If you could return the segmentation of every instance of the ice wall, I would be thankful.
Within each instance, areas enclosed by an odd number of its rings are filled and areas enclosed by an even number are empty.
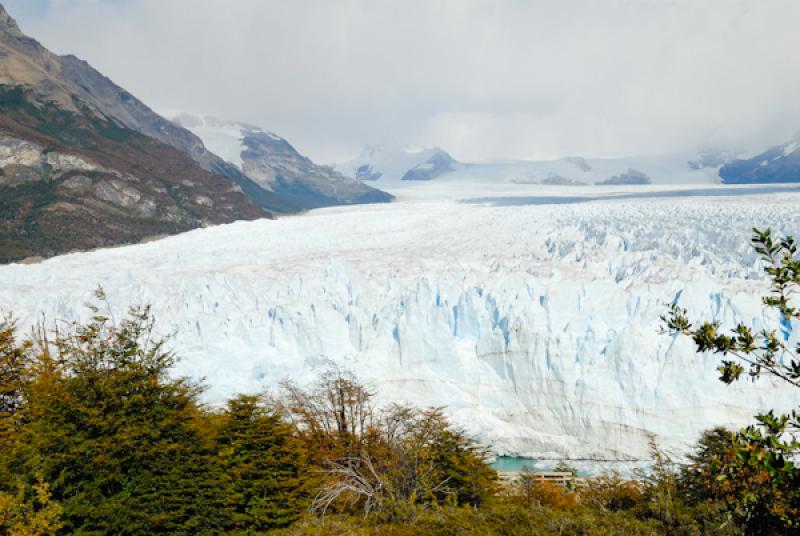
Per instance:
[[[648,433],[673,451],[684,448],[709,426],[746,424],[757,409],[800,404],[798,394],[766,380],[726,386],[717,380],[716,357],[695,355],[691,342],[658,334],[665,303],[677,300],[695,317],[773,325],[758,302],[765,285],[748,241],[753,224],[800,234],[800,195],[774,197],[649,200],[550,206],[483,207],[450,201],[426,201],[320,210],[300,217],[228,225],[193,232],[143,245],[63,256],[37,265],[0,267],[0,303],[28,325],[43,313],[50,318],[78,318],[97,284],[103,285],[118,316],[129,303],[152,303],[162,331],[174,333],[172,346],[183,358],[176,373],[206,379],[208,401],[218,401],[235,392],[270,389],[286,376],[309,382],[330,362],[351,369],[388,399],[445,407],[458,423],[488,443],[496,453],[559,458],[633,459],[646,457]]]

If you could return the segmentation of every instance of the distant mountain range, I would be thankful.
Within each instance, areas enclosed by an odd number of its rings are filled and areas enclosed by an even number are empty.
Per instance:
[[[208,150],[199,136],[159,115],[85,62],[71,55],[58,56],[24,33],[0,4],[0,263],[33,257],[46,257],[69,251],[134,242],[148,237],[175,233],[206,225],[271,216],[270,212],[287,213],[328,205],[392,200],[389,195],[315,165],[294,151],[287,142],[248,130],[246,164],[243,169]]]
[[[348,162],[336,164],[335,168],[348,176],[382,186],[387,186],[394,182],[396,186],[408,181],[421,180],[458,181],[576,186],[585,185],[638,185],[654,183],[720,183],[718,169],[731,158],[732,152],[704,152],[699,155],[677,155],[630,157],[609,159],[570,157],[553,160],[504,160],[479,163],[466,163],[457,161],[441,148],[418,148],[406,146],[369,146],[358,157]]]
[[[395,181],[424,180],[438,180],[575,186],[586,185],[616,186],[621,185],[717,183],[730,184],[751,184],[800,182],[800,133],[792,139],[749,159],[737,159],[741,151],[704,149],[695,154],[683,154],[610,158],[567,157],[554,160],[506,160],[477,163],[458,162],[441,148],[419,148],[404,146],[369,146],[355,159],[335,165],[336,169],[349,176],[383,186]]]

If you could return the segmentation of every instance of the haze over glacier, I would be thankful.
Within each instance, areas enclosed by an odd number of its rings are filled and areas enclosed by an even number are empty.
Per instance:
[[[206,399],[213,404],[236,392],[269,390],[286,376],[308,382],[331,363],[352,370],[390,400],[406,400],[422,405],[445,406],[456,422],[489,444],[495,453],[548,458],[642,459],[647,456],[647,436],[652,433],[663,447],[681,451],[705,429],[718,425],[741,426],[777,398],[788,407],[798,404],[798,395],[778,385],[740,383],[729,387],[716,380],[717,358],[694,354],[692,343],[657,333],[666,303],[677,299],[695,317],[769,325],[758,299],[764,290],[761,270],[747,242],[752,225],[800,235],[800,190],[795,187],[756,188],[719,186],[687,196],[686,186],[609,187],[477,186],[443,181],[395,190],[397,203],[320,209],[301,216],[217,226],[139,245],[66,255],[37,264],[0,266],[0,303],[13,305],[22,325],[31,325],[41,317],[71,319],[88,314],[83,307],[98,284],[105,288],[116,316],[133,303],[152,303],[162,332],[174,334],[171,345],[182,358],[176,373],[207,379]]]

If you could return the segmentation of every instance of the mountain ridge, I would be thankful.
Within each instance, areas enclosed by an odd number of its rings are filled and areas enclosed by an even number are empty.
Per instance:
[[[720,174],[724,183],[729,184],[800,182],[800,131],[794,137],[787,142],[769,149],[751,158],[734,160],[723,166],[720,170]]]
[[[282,196],[286,203],[303,209],[352,204],[390,202],[393,196],[340,173],[331,167],[316,164],[309,158],[299,153],[285,138],[251,124],[180,112],[171,117],[173,122],[193,132],[213,151],[267,192]]]
[[[149,108],[75,56],[57,56],[23,33],[4,7],[0,4],[0,262],[12,262],[31,257],[47,257],[63,253],[141,241],[149,237],[177,233],[203,226],[271,216],[243,193],[249,179],[236,180],[206,169],[182,149],[147,134],[135,115],[157,117]],[[210,169],[224,164],[215,157],[207,162]],[[183,140],[191,145],[194,139],[188,131]],[[120,105],[115,107],[111,96],[115,91]]]

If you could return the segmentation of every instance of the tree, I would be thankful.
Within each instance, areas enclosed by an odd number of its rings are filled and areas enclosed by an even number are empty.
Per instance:
[[[374,394],[361,384],[352,374],[335,369],[323,376],[313,389],[306,390],[290,383],[284,384],[285,396],[282,406],[298,428],[312,452],[312,460],[324,476],[320,491],[312,502],[312,510],[322,514],[332,507],[369,513],[377,511],[390,518],[406,517],[414,514],[415,508],[448,504],[477,506],[493,494],[497,473],[486,464],[486,451],[473,440],[449,423],[440,408],[422,409],[402,405],[376,406],[373,401]]]
[[[167,374],[175,359],[154,332],[154,320],[148,307],[131,309],[128,316],[118,324],[92,307],[93,317],[86,324],[74,323],[60,326],[50,341],[42,341],[29,368],[30,379],[23,388],[22,425],[10,452],[3,456],[5,471],[30,485],[39,474],[49,485],[53,498],[63,506],[64,531],[100,534],[145,534],[187,532],[211,529],[221,521],[218,475],[212,462],[211,439],[203,436],[197,422],[203,415],[197,400],[199,388],[183,379],[171,379]]]
[[[715,484],[703,486],[703,491],[725,501],[732,519],[743,524],[750,534],[770,534],[782,531],[800,531],[800,470],[794,461],[800,450],[796,436],[800,429],[800,412],[794,410],[789,414],[777,415],[772,411],[756,416],[757,423],[728,436],[718,431],[704,437],[695,459],[696,477],[701,480],[714,474]],[[770,230],[753,229],[752,243],[763,263],[770,282],[770,293],[762,298],[762,303],[777,314],[780,324],[779,328],[758,330],[741,323],[728,333],[723,332],[719,323],[706,321],[696,325],[689,320],[686,310],[673,303],[662,318],[668,333],[691,337],[698,351],[721,355],[720,380],[729,384],[747,375],[754,380],[764,375],[772,377],[800,389],[800,343],[793,348],[788,343],[788,336],[800,319],[800,309],[793,301],[793,295],[800,287],[800,264],[796,243],[791,236],[774,239]]]
[[[57,534],[62,527],[60,520],[62,511],[61,506],[52,500],[48,486],[39,479],[33,486],[29,487],[19,483],[15,494],[5,493],[0,492],[0,533],[12,536],[49,536]]]
[[[267,407],[258,396],[241,395],[229,401],[223,415],[217,442],[223,469],[232,489],[230,501],[232,505],[231,525],[227,528],[238,531],[259,531],[288,526],[297,519],[306,506],[308,493],[307,479],[304,474],[305,456],[301,443],[295,436],[294,428],[283,421],[282,416],[276,411]]]
[[[27,341],[17,342],[15,322],[9,317],[0,322],[0,448],[8,448],[6,444],[14,430],[20,426],[20,412],[24,403],[24,391],[28,378],[31,356],[31,343]]]
[[[281,411],[303,432],[302,436],[315,457],[320,458],[343,457],[355,455],[359,452],[362,440],[368,437],[375,424],[377,412],[373,401],[374,393],[358,381],[352,373],[334,367],[323,373],[313,388],[309,390],[304,389],[289,381],[283,381],[281,386],[285,395],[276,403]]]

